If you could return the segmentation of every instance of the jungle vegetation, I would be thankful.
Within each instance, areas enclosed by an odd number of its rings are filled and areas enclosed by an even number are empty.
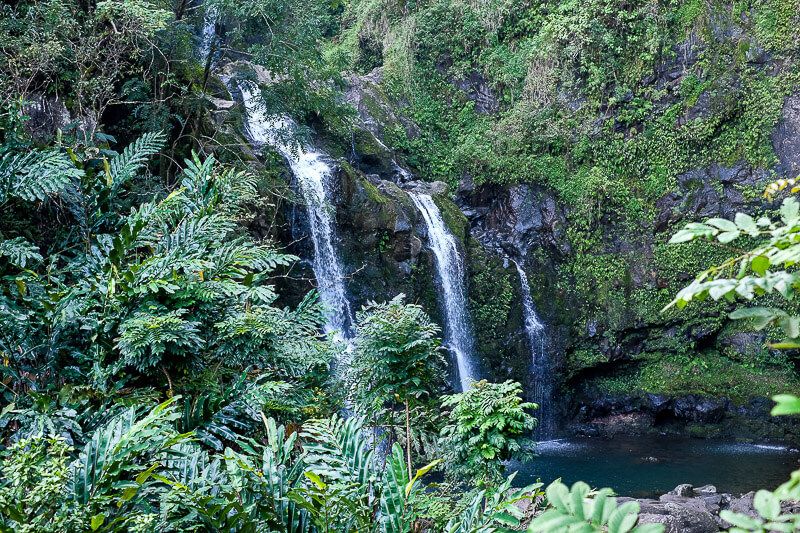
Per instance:
[[[297,301],[284,297],[298,261],[269,231],[259,231],[255,216],[272,217],[294,194],[282,179],[279,157],[258,161],[233,131],[214,122],[215,101],[226,89],[214,66],[220,58],[256,66],[271,79],[260,94],[265,108],[346,143],[354,131],[354,111],[340,102],[344,74],[384,67],[390,93],[420,128],[416,138],[398,126],[387,131],[387,142],[424,176],[454,183],[466,172],[485,182],[541,181],[575,207],[569,239],[588,258],[568,266],[576,286],[620,273],[602,271],[597,221],[613,213],[623,225],[650,211],[655,198],[672,186],[678,171],[714,157],[761,162],[773,157],[764,146],[783,95],[797,86],[794,69],[772,79],[746,69],[747,49],[710,48],[672,102],[651,121],[656,89],[641,82],[679,33],[708,21],[717,4],[697,1],[535,1],[229,0],[21,0],[0,5],[0,479],[0,531],[191,531],[392,532],[595,531],[648,533],[664,530],[659,524],[637,524],[639,506],[583,484],[515,487],[504,463],[531,454],[537,405],[524,401],[520,383],[479,381],[461,394],[450,389],[439,324],[401,295],[359,310],[352,347],[323,332],[324,313],[314,290]],[[775,291],[788,300],[794,289],[799,205],[790,195],[775,218],[740,216],[692,224],[672,241],[753,239],[753,249],[705,272],[674,299],[676,308],[703,298],[751,298]],[[763,7],[752,23],[761,48],[789,56],[797,47],[798,4],[785,0],[734,1],[736,14]],[[742,530],[792,530],[800,518],[781,514],[780,501],[799,498],[800,473],[784,486],[756,497],[762,520],[730,514],[724,518]],[[479,66],[498,94],[498,114],[483,114],[447,79]],[[742,307],[731,314],[760,328],[780,326],[788,339],[777,348],[796,348],[800,319],[779,307]],[[670,124],[708,87],[720,92],[721,116],[675,132]],[[718,57],[726,57],[749,76],[729,95]],[[217,27],[205,58],[198,53],[198,30],[210,15]],[[796,413],[799,399],[780,396],[775,414]],[[563,99],[583,102],[578,113],[564,112]],[[611,108],[616,117],[598,125],[593,118]],[[588,304],[603,307],[615,287]]]

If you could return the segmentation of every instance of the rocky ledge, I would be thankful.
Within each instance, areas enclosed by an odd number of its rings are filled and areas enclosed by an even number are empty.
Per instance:
[[[722,530],[726,530],[732,526],[720,518],[719,513],[726,509],[753,517],[758,517],[753,504],[755,492],[751,492],[738,496],[725,493],[718,493],[716,487],[709,485],[696,488],[688,484],[683,484],[656,499],[637,499],[624,497],[618,498],[618,502],[637,501],[640,505],[640,524],[656,523],[665,524],[665,533],[715,533]],[[783,512],[792,513],[800,512],[800,503],[789,506],[784,505]]]

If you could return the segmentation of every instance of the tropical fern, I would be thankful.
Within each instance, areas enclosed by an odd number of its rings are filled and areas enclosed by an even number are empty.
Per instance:
[[[120,336],[117,346],[126,364],[143,371],[158,365],[162,357],[168,350],[173,349],[192,351],[200,350],[204,344],[199,332],[199,322],[185,319],[186,310],[177,310],[163,313],[159,313],[156,307],[149,312],[138,312],[131,318],[122,322],[120,326]]]
[[[55,149],[47,150],[30,149],[22,153],[9,153],[0,158],[0,205],[10,198],[18,198],[28,201],[44,200],[63,189],[75,179],[80,179],[84,174],[65,153]]]
[[[161,150],[166,139],[166,135],[162,132],[152,132],[144,134],[129,145],[119,154],[110,159],[106,173],[107,185],[113,190],[117,190],[123,185],[135,177],[147,164],[150,158]]]
[[[6,257],[11,264],[20,268],[24,268],[32,262],[41,261],[42,257],[39,253],[37,247],[21,237],[0,241],[0,257]]]

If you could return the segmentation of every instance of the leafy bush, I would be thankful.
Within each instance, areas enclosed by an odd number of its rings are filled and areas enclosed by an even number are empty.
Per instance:
[[[800,320],[790,303],[800,285],[800,275],[796,268],[800,247],[800,203],[791,196],[783,200],[777,221],[763,215],[757,219],[745,213],[737,213],[733,219],[713,218],[703,223],[690,223],[672,237],[670,243],[680,243],[703,239],[727,243],[746,238],[751,239],[749,249],[701,272],[690,285],[681,290],[667,307],[683,308],[695,301],[701,302],[709,298],[734,302],[739,298],[749,301],[775,293],[787,302],[786,309],[767,307],[737,307],[728,317],[735,320],[747,320],[754,329],[762,330],[771,326],[782,333],[784,340],[768,345],[774,349],[800,349]],[[754,506],[759,516],[753,517],[729,510],[720,512],[720,517],[732,525],[731,532],[796,531],[800,526],[800,514],[782,514],[782,502],[800,500],[800,471],[795,471],[789,480],[773,492],[761,490],[754,495]],[[800,398],[793,394],[780,394],[773,397],[776,404],[771,411],[773,415],[800,415]],[[768,185],[764,197],[771,198],[787,189],[793,194],[800,191],[794,179],[782,179]]]
[[[481,380],[465,392],[445,397],[442,404],[445,409],[450,408],[449,421],[442,430],[440,442],[449,474],[481,484],[495,482],[503,478],[504,462],[514,458],[523,458],[530,453],[531,442],[527,437],[536,425],[536,421],[526,410],[537,408],[536,404],[521,401],[522,388],[519,383],[508,381],[496,384]]]
[[[353,405],[358,411],[367,415],[386,432],[390,443],[401,435],[405,442],[408,469],[412,469],[411,450],[413,440],[418,442],[431,432],[430,407],[437,392],[444,386],[445,362],[440,347],[439,329],[419,305],[405,303],[402,293],[387,303],[372,303],[358,313],[354,353],[347,372],[352,389],[351,394]],[[417,439],[412,438],[412,430],[419,434]],[[402,409],[402,418],[397,414]]]

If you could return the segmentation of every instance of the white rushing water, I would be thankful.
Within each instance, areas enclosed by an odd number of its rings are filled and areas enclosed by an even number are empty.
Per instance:
[[[475,379],[471,362],[474,345],[467,306],[465,283],[465,270],[463,261],[454,237],[448,230],[440,212],[430,195],[412,192],[410,195],[414,203],[422,215],[427,228],[430,247],[435,257],[438,276],[441,284],[442,301],[445,317],[445,338],[447,347],[453,351],[456,357],[462,391],[467,389]]]
[[[545,349],[545,338],[544,325],[539,318],[536,312],[528,280],[523,268],[515,261],[513,261],[518,272],[521,288],[525,327],[530,346],[531,354],[531,363],[535,366],[544,357]]]
[[[211,6],[206,11],[204,15],[203,24],[198,50],[200,58],[205,62],[208,56],[211,51],[212,45],[216,35],[216,22],[218,18],[218,14],[215,7]]]
[[[298,147],[286,139],[285,132],[294,130],[295,124],[286,117],[268,117],[256,99],[250,86],[243,83],[240,88],[247,113],[247,129],[254,142],[271,144],[286,158],[297,181],[306,205],[314,250],[313,268],[317,281],[321,301],[325,308],[328,332],[339,332],[345,339],[349,338],[354,321],[344,282],[344,272],[336,248],[337,238],[334,215],[334,208],[329,197],[329,180],[332,174],[331,168],[324,159],[324,154],[309,147]]]
[[[554,423],[550,407],[553,401],[552,394],[552,386],[546,348],[545,326],[536,312],[527,276],[521,265],[516,261],[512,260],[518,272],[521,290],[525,328],[531,353],[532,385],[532,400],[540,406],[536,415],[539,421],[539,432],[541,437],[549,437],[552,433]]]

